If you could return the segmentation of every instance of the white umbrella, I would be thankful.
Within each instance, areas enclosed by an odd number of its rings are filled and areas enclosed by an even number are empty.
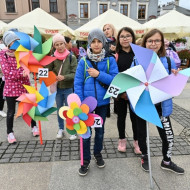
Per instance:
[[[109,23],[113,24],[117,31],[126,26],[127,27],[131,27],[135,32],[137,36],[144,34],[145,31],[144,30],[142,24],[141,24],[134,20],[112,9],[110,9],[108,10],[82,26],[74,31],[77,39],[82,40],[83,40],[87,39],[88,35],[88,34],[91,30],[95,28],[99,28],[102,30],[104,25]]]
[[[144,24],[144,27],[148,29],[156,28],[161,30],[167,38],[171,39],[176,38],[188,36],[190,36],[190,17],[178,12],[174,10],[172,10],[166,14],[156,19],[150,21]]]
[[[3,26],[4,28],[7,24],[0,20],[0,35],[4,34],[3,33]]]
[[[74,31],[66,25],[40,8],[36,8],[36,9],[28,13],[27,13],[11,22],[3,29],[7,30],[11,28],[17,28],[19,31],[24,32],[28,34],[33,34],[34,26],[34,25],[37,27],[41,34],[50,35],[52,35],[56,33],[60,33],[65,35],[68,36],[74,36]]]

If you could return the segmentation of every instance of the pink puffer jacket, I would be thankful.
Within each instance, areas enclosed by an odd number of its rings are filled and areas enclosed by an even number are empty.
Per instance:
[[[27,77],[23,77],[23,69],[21,66],[18,70],[17,67],[17,65],[15,57],[8,56],[6,53],[6,49],[5,51],[3,50],[4,51],[0,51],[0,62],[2,71],[5,78],[5,83],[3,95],[6,97],[17,97],[21,95],[22,94],[27,92],[25,88],[24,89],[23,84],[28,85],[30,85],[29,78]]]

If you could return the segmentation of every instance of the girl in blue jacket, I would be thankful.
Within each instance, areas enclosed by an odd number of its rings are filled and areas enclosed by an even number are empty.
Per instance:
[[[172,112],[172,99],[171,99],[164,101],[155,105],[161,120],[163,127],[163,129],[159,127],[157,127],[160,137],[162,140],[162,149],[163,159],[161,163],[161,168],[165,170],[168,170],[174,172],[178,174],[184,174],[184,169],[181,168],[175,164],[171,161],[172,149],[174,142],[174,134],[172,128],[171,122],[169,117]],[[175,74],[177,74],[178,70],[176,70],[176,66],[174,60],[166,57],[166,54],[164,42],[164,37],[162,32],[157,29],[153,29],[147,33],[143,38],[141,46],[152,50],[156,52],[168,73],[171,74],[172,71]],[[141,162],[141,166],[143,170],[148,171],[149,171],[146,140],[146,121],[140,118],[137,119],[138,133],[138,141],[140,149],[142,153]],[[137,65],[138,65],[137,60],[134,60],[136,64]]]
[[[88,40],[88,44],[89,48],[87,50],[87,56],[82,58],[78,64],[75,76],[74,85],[75,94],[76,93],[80,98],[82,102],[86,97],[91,96],[95,97],[97,100],[97,107],[94,112],[103,118],[103,123],[102,128],[95,128],[94,150],[93,154],[98,167],[101,168],[105,167],[105,163],[102,157],[101,152],[103,148],[104,129],[104,125],[109,102],[109,99],[103,99],[108,87],[113,79],[118,73],[118,69],[117,64],[114,57],[105,57],[105,53],[104,46],[106,41],[104,33],[99,29],[94,29],[89,33]],[[90,144],[91,138],[83,139],[83,156],[84,160],[83,164],[79,170],[79,175],[84,176],[87,174],[91,158],[90,148]]]

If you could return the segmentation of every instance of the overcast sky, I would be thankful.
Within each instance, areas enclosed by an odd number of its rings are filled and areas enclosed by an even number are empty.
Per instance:
[[[190,9],[190,0],[180,0],[179,2],[179,6],[183,7],[187,9]],[[172,0],[158,0],[159,4],[166,4],[168,2],[174,1]]]

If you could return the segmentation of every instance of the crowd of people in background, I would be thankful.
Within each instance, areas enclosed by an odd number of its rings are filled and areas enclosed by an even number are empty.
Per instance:
[[[58,111],[57,113],[58,127],[56,138],[61,139],[64,135],[64,122],[58,114],[59,110],[63,105],[67,105],[67,99],[68,95],[74,92],[80,97],[81,101],[87,97],[92,96],[96,98],[98,104],[94,112],[103,118],[103,122],[102,128],[95,128],[94,146],[93,153],[97,165],[100,169],[105,167],[105,162],[102,156],[101,152],[103,148],[104,133],[104,129],[106,118],[111,116],[110,109],[110,99],[104,99],[108,87],[117,74],[137,65],[138,62],[130,45],[130,43],[136,44],[145,48],[151,49],[156,52],[167,72],[177,74],[179,70],[180,60],[175,51],[175,47],[164,37],[162,32],[156,29],[151,30],[141,38],[136,39],[133,29],[128,27],[124,27],[117,32],[113,25],[108,23],[103,26],[102,30],[98,29],[94,29],[89,33],[87,50],[80,46],[79,50],[75,45],[73,48],[71,38],[58,34],[53,36],[52,56],[57,59],[45,67],[56,74],[57,84],[56,103]],[[13,131],[16,100],[22,93],[27,93],[22,84],[31,85],[28,76],[21,66],[18,70],[14,51],[10,47],[19,37],[12,31],[6,31],[3,36],[3,41],[6,46],[0,53],[0,63],[1,67],[0,74],[0,116],[6,117],[7,133],[7,139],[10,144],[17,142]],[[138,117],[132,109],[126,91],[114,99],[114,111],[117,115],[118,143],[118,151],[122,152],[126,152],[126,131],[130,127],[126,125],[126,117],[129,109],[130,119],[132,124],[134,153],[141,155],[141,166],[144,171],[149,171],[146,140],[146,121]],[[161,168],[167,170],[180,174],[184,174],[184,169],[178,166],[171,161],[171,154],[174,141],[174,136],[170,119],[170,115],[172,111],[172,99],[170,99],[155,105],[160,117],[164,129],[157,127],[160,136],[162,141],[162,147],[163,159],[161,162]],[[79,169],[79,175],[84,176],[88,173],[91,157],[90,144],[91,146],[91,137],[83,140],[83,147],[84,163]],[[31,129],[33,136],[39,136],[39,131],[36,122],[32,120],[31,125]],[[7,103],[7,113],[3,112],[5,98]],[[70,135],[70,140],[78,139],[76,135]],[[172,138],[168,138],[169,134]]]

